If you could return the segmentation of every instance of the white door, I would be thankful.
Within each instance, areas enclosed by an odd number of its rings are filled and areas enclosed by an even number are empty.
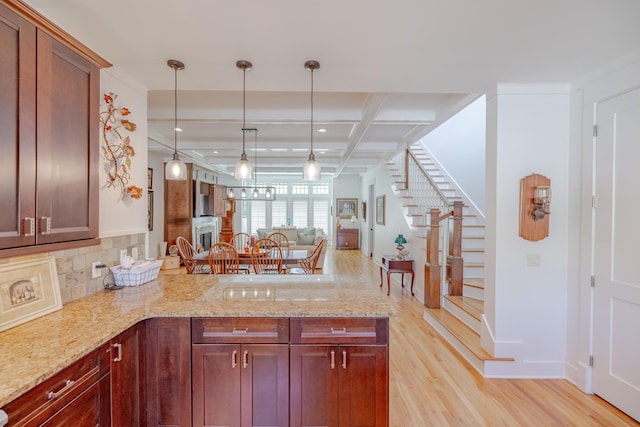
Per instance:
[[[598,104],[597,110],[598,132],[596,143],[596,193],[598,205],[595,211],[594,274],[595,278],[594,305],[593,391],[640,422],[640,88]]]

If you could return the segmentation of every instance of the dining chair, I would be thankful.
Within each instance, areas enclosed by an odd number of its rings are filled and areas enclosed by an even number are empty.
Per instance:
[[[239,273],[239,268],[240,264],[237,249],[229,243],[219,242],[211,246],[208,252],[208,262],[211,274],[235,274]]]
[[[251,264],[255,274],[284,274],[282,251],[279,245],[274,240],[267,238],[263,238],[256,242],[251,253]]]
[[[197,263],[193,258],[196,254],[196,252],[194,248],[191,244],[185,237],[179,236],[176,240],[176,246],[177,244],[179,254],[182,260],[188,274],[193,274]]]
[[[326,242],[326,239],[322,239],[313,252],[306,259],[299,261],[300,267],[290,267],[288,273],[291,274],[315,274],[316,269],[318,261],[320,257],[321,252]]]
[[[266,237],[276,242],[280,247],[283,253],[283,256],[288,256],[288,253],[290,249],[290,243],[286,235],[281,232],[273,232]]]
[[[230,240],[229,243],[235,247],[238,252],[246,251],[244,249],[250,249],[251,237],[248,233],[242,232],[238,232],[233,235]]]

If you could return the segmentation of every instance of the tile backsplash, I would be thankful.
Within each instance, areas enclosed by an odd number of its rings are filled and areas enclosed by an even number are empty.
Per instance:
[[[104,281],[109,269],[102,269],[101,277],[92,279],[92,266],[93,262],[99,262],[110,267],[120,264],[120,251],[125,248],[129,256],[133,255],[131,249],[136,248],[139,259],[145,259],[145,233],[131,235],[101,238],[101,243],[97,245],[22,257],[1,260],[2,263],[48,256],[55,257],[62,302],[64,304],[80,298],[94,294],[104,289]]]

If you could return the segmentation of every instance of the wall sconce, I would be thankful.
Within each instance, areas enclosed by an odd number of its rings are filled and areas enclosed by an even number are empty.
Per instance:
[[[550,179],[542,175],[537,174],[533,174],[521,179],[520,185],[520,219],[519,236],[527,240],[534,241],[541,240],[549,236],[549,220],[551,197]]]

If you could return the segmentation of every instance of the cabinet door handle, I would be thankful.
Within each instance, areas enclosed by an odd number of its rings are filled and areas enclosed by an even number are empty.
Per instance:
[[[347,368],[347,353],[348,352],[344,351],[342,353],[342,368],[345,369]]]
[[[243,354],[243,368],[247,368],[248,364],[248,351],[244,351]]]
[[[22,234],[26,237],[30,237],[35,235],[35,219],[31,217],[25,217],[22,221]]]
[[[121,343],[117,343],[113,345],[117,353],[113,360],[114,362],[118,362],[122,360],[122,345]]]
[[[247,334],[248,332],[248,328],[240,329],[234,328],[233,327],[232,334]]]
[[[43,235],[51,234],[51,218],[49,217],[41,217],[40,220],[40,234]]]
[[[48,400],[50,400],[54,399],[60,395],[65,392],[66,389],[72,386],[75,382],[76,381],[70,380],[66,380],[64,386],[59,390],[54,392],[54,391],[48,393],[47,396]]]
[[[234,350],[232,353],[232,368],[236,368],[237,364],[237,350]]]
[[[330,365],[331,369],[335,369],[335,351],[331,351],[330,354],[331,358]]]
[[[331,328],[331,333],[334,334],[346,334],[346,328]]]

